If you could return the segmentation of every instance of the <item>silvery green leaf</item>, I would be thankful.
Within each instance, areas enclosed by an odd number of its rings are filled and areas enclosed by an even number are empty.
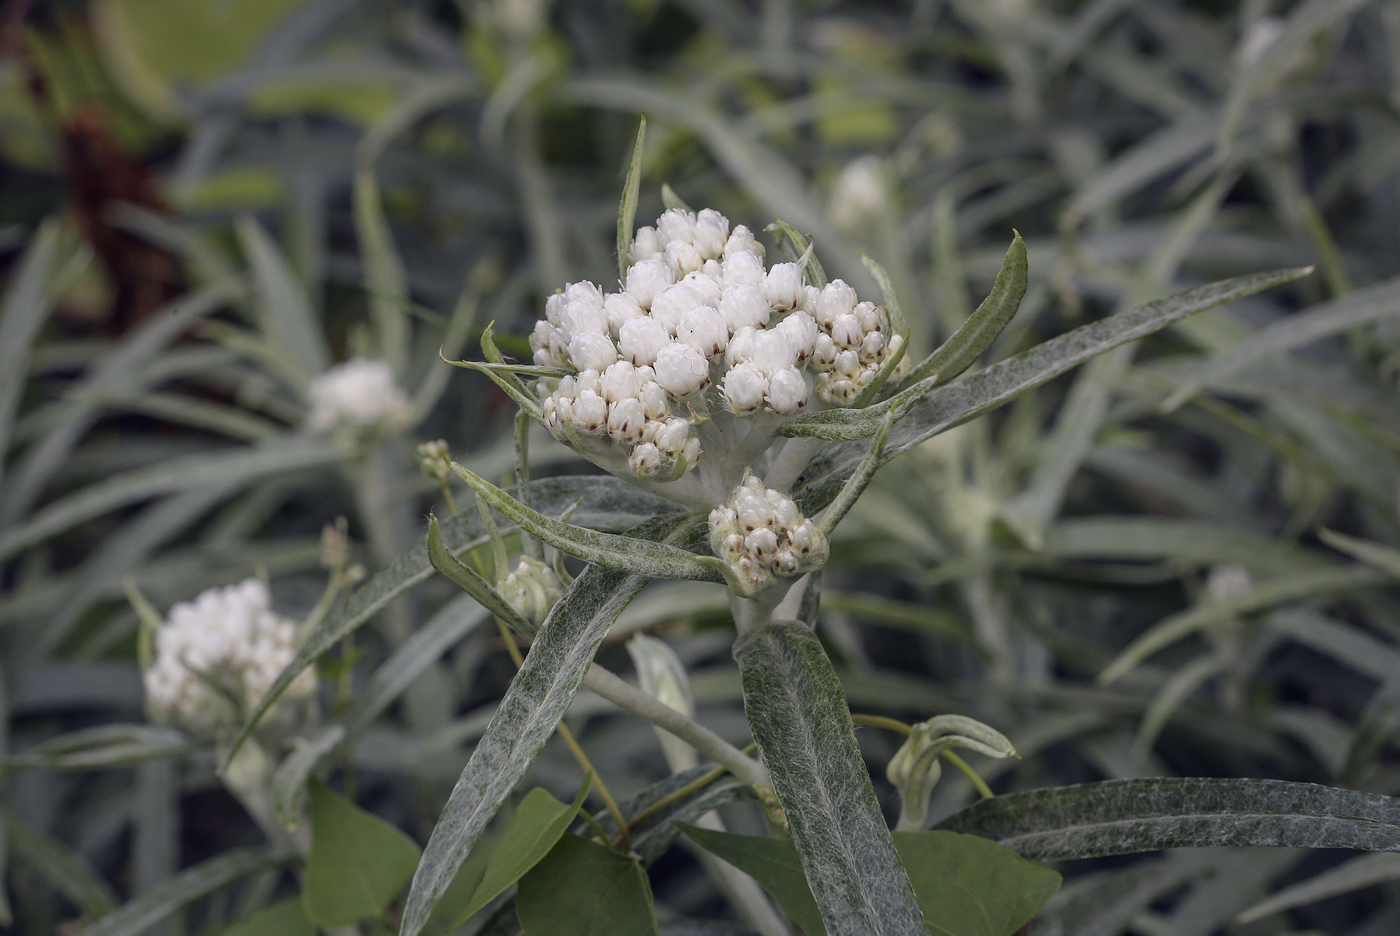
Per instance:
[[[294,739],[292,751],[279,764],[271,779],[271,797],[279,819],[286,827],[295,828],[300,824],[304,790],[308,781],[323,758],[335,750],[347,733],[344,725],[332,724],[321,729],[312,737],[301,737]]]
[[[474,598],[489,612],[505,621],[518,633],[528,636],[533,634],[534,628],[517,613],[485,578],[456,558],[444,544],[436,517],[429,515],[428,552],[430,560],[436,570]]]
[[[907,335],[908,325],[891,278],[885,268],[871,257],[862,255],[862,262],[881,290],[889,316],[892,334]]]
[[[828,279],[823,267],[812,248],[814,243],[789,224],[781,219],[777,219],[764,230],[774,232],[784,252],[792,262],[804,262],[803,272],[806,283],[821,289],[827,285]]]
[[[23,752],[0,759],[0,769],[37,768],[59,770],[102,770],[131,765],[150,760],[176,757],[191,751],[191,744],[183,733],[173,728],[137,723],[133,724],[112,724],[74,731],[51,738],[29,748]]]
[[[668,183],[663,182],[661,192],[664,207],[669,210],[677,209],[694,213],[693,209],[682,199],[678,196]]]
[[[249,214],[238,219],[235,226],[243,252],[248,260],[257,297],[256,307],[267,339],[297,365],[303,377],[303,385],[329,368],[330,362],[320,324],[303,288],[285,255],[257,221]]]
[[[646,129],[646,118],[644,114],[640,118],[637,134],[624,184],[622,196],[619,203],[617,227],[617,250],[619,274],[619,279],[625,279],[626,270],[630,262],[641,177],[641,167]]]
[[[1234,921],[1243,925],[1283,911],[1384,882],[1400,879],[1400,855],[1385,853],[1365,855],[1351,859],[1338,866],[1301,882],[1285,887],[1265,900],[1255,904],[1237,915]]]
[[[1109,781],[1005,795],[970,806],[939,824],[938,828],[980,835],[1006,845],[1031,860],[1055,860],[1123,854],[1167,848],[1254,845],[1400,851],[1400,799],[1312,784],[1272,780],[1171,778]]]
[[[690,718],[694,718],[695,708],[686,669],[674,650],[665,641],[639,632],[628,641],[626,647],[634,665],[641,690],[654,697],[663,704]],[[675,773],[696,766],[697,752],[691,745],[661,728],[653,726],[669,767]]]
[[[695,822],[718,807],[735,802],[756,802],[756,795],[752,786],[735,780],[732,776],[723,776],[679,799],[667,799],[712,771],[711,765],[702,765],[674,774],[650,786],[619,804],[620,812],[628,822],[634,849],[644,864],[651,864],[670,848],[679,833],[677,822]],[[605,832],[616,838],[617,827],[608,810],[604,809],[594,815],[594,819]],[[584,826],[580,823],[574,830],[584,835]]]
[[[647,581],[646,577],[590,565],[573,583],[541,627],[524,662],[458,780],[425,849],[405,905],[400,936],[417,936],[486,826],[526,772],[573,699],[597,649],[616,617]],[[670,539],[685,547],[703,542],[707,532],[703,523],[669,516],[649,521],[634,530],[631,538],[659,541]]]
[[[864,456],[852,474],[846,481],[837,496],[821,516],[819,528],[823,534],[830,536],[840,522],[850,510],[871,482],[878,468],[895,419],[895,414],[892,409],[880,423]]]
[[[393,236],[383,211],[378,183],[372,164],[362,164],[355,169],[353,184],[353,201],[355,228],[364,268],[364,282],[377,339],[379,355],[389,361],[400,380],[404,378],[409,356],[410,340],[409,323],[404,311],[408,294],[403,267],[393,241]]]
[[[767,766],[829,936],[867,936],[871,934],[925,935],[923,917],[891,839],[855,739],[849,709],[834,669],[813,632],[800,623],[780,621],[757,627],[739,639],[734,648],[743,683],[746,715]]]
[[[3,827],[9,850],[31,867],[52,887],[91,917],[101,917],[112,912],[118,904],[118,898],[106,881],[97,875],[82,857],[64,844],[21,821],[7,805],[0,801],[0,823]]]
[[[636,540],[630,537],[598,532],[552,519],[529,508],[454,461],[451,467],[482,499],[533,536],[571,555],[608,568],[632,572],[654,578],[677,578],[701,581],[721,581],[721,576],[714,568],[687,551],[659,542]]]
[[[61,225],[56,217],[43,222],[11,276],[0,302],[0,456],[9,452],[11,435],[22,392],[29,369],[24,359],[53,305],[48,288],[57,257]],[[4,464],[0,460],[0,478],[3,478]]]
[[[1372,541],[1346,535],[1330,530],[1324,529],[1319,532],[1319,537],[1328,545],[1392,576],[1400,577],[1400,550]]]
[[[286,860],[273,849],[265,846],[232,849],[192,867],[100,918],[83,930],[84,936],[140,936],[153,925],[169,917],[190,903],[244,877],[275,866]]]
[[[228,751],[230,758],[294,679],[320,656],[399,597],[431,576],[434,572],[424,538],[362,586],[321,621],[251,713]],[[565,477],[532,481],[532,501],[548,511],[563,511],[577,504],[576,517],[586,524],[609,529],[626,529],[660,514],[676,514],[679,509],[673,504],[611,477]],[[440,529],[445,544],[455,555],[486,541],[480,517],[476,515],[474,495],[462,504],[462,513],[443,522]]]
[[[1017,312],[1028,285],[1027,252],[1022,238],[1016,233],[989,294],[973,313],[944,344],[913,369],[908,378],[913,383],[934,375],[946,384],[971,366],[1002,332]]]

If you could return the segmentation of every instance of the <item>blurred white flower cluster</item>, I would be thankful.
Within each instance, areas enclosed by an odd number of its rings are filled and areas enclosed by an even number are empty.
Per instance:
[[[734,227],[717,211],[672,209],[636,234],[622,292],[606,293],[590,282],[573,283],[547,301],[546,316],[530,335],[535,364],[573,371],[568,377],[541,379],[538,385],[546,424],[556,436],[613,470],[661,481],[680,479],[714,443],[742,451],[745,430],[735,430],[734,416],[762,427],[760,454],[779,422],[803,410],[852,405],[904,341],[892,333],[886,312],[870,302],[859,302],[853,287],[838,279],[820,288],[806,284],[801,263],[777,263],[765,269],[762,248],[744,225]]]
[[[309,389],[311,409],[307,419],[307,426],[314,431],[324,431],[347,427],[360,430],[397,428],[407,423],[411,416],[411,404],[405,392],[396,384],[391,366],[388,361],[354,358],[327,370],[313,381]]]
[[[149,712],[154,720],[206,735],[215,733],[229,716],[241,719],[243,711],[229,712],[230,701],[246,710],[256,704],[296,652],[296,623],[273,612],[267,587],[258,579],[248,579],[240,584],[206,590],[190,602],[176,604],[154,636],[154,659],[143,675]],[[292,700],[309,696],[315,689],[314,671],[306,669],[293,683],[282,698]]]
[[[794,502],[780,492],[767,487],[751,473],[733,492],[727,504],[711,511],[708,517],[712,552],[730,567],[735,577],[731,581],[741,595],[750,596],[766,588],[780,578],[789,578],[820,568],[827,560],[829,549],[827,539],[812,521],[804,517]]]

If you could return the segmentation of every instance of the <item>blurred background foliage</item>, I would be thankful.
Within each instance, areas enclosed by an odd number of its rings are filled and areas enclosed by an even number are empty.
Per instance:
[[[955,711],[1003,730],[1024,759],[978,765],[998,792],[1112,777],[1270,776],[1400,795],[1399,431],[1396,398],[1400,359],[1400,4],[1390,0],[556,0],[3,0],[0,16],[0,690],[3,821],[1,916],[24,934],[65,929],[259,833],[212,777],[213,755],[172,736],[118,731],[143,721],[129,580],[163,609],[210,586],[265,574],[286,614],[308,613],[323,587],[319,530],[346,516],[356,561],[377,572],[415,541],[441,492],[414,467],[414,444],[441,437],[483,476],[510,465],[511,405],[486,381],[437,361],[469,353],[489,321],[513,353],[553,289],[580,278],[612,283],[616,202],[639,113],[649,118],[640,219],[661,211],[660,184],[757,229],[777,215],[813,237],[826,268],[873,297],[862,250],[890,270],[921,354],[963,321],[990,284],[1014,227],[1030,246],[1031,292],[991,360],[1126,306],[1224,276],[1317,262],[1315,277],[1186,321],[1141,345],[1118,350],[998,414],[932,440],[888,468],[835,537],[820,626],[856,711],[918,719]],[[352,735],[339,754],[363,804],[423,841],[512,667],[482,615],[435,580],[397,602],[320,668],[339,687],[326,705]],[[1031,932],[1147,936],[1314,933],[1378,936],[1400,930],[1400,864],[1338,853],[1256,848],[1068,863],[1066,887]],[[603,659],[626,670],[621,638],[640,630],[665,636],[686,663],[702,721],[746,743],[723,590],[674,582],[644,593],[619,623]],[[371,437],[306,431],[309,381],[351,356],[385,357],[414,403],[411,427]],[[583,694],[569,718],[609,784],[626,796],[667,774],[654,733]],[[696,860],[673,852],[652,870],[661,915],[731,916]],[[272,899],[279,878],[265,873],[195,903],[190,930],[215,929]],[[533,775],[569,800],[578,769],[552,741]],[[537,476],[585,470],[543,434],[533,449]],[[933,814],[944,817],[977,796],[956,774],[938,787]],[[898,739],[861,731],[877,778]]]

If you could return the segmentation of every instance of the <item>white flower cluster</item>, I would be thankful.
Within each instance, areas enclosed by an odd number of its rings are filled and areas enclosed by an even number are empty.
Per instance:
[[[347,427],[355,429],[394,428],[404,425],[411,416],[411,404],[406,394],[395,382],[391,366],[388,361],[354,358],[327,370],[313,381],[309,389],[311,408],[306,424],[315,432]]]
[[[143,676],[149,711],[156,721],[175,724],[197,733],[212,734],[220,727],[226,704],[217,696],[220,688],[247,710],[258,702],[296,652],[295,623],[274,613],[267,588],[259,579],[249,579],[240,584],[206,590],[190,602],[176,604],[154,636],[155,659]],[[307,669],[289,687],[284,699],[305,698],[315,690],[315,674]]]
[[[636,234],[622,292],[606,294],[592,282],[573,283],[547,301],[545,319],[537,324],[530,340],[535,364],[574,371],[562,379],[544,379],[538,384],[546,423],[555,435],[581,448],[588,435],[618,447],[633,475],[668,480],[678,478],[694,465],[702,450],[694,428],[717,406],[740,417],[791,416],[809,406],[815,396],[821,405],[848,406],[855,402],[904,339],[892,334],[885,310],[858,300],[853,288],[837,279],[820,289],[804,283],[803,267],[796,263],[763,264],[763,249],[743,225],[732,228],[719,212],[672,209]]]
[[[712,552],[729,566],[737,583],[736,591],[746,596],[752,596],[781,578],[797,576],[821,567],[828,557],[829,549],[826,537],[812,521],[803,517],[795,502],[778,491],[766,488],[756,476],[749,473],[731,495],[727,504],[711,511],[708,518]]]
[[[508,604],[528,622],[538,628],[564,594],[565,585],[555,570],[539,560],[522,554],[515,570],[507,575],[498,587],[498,591]]]

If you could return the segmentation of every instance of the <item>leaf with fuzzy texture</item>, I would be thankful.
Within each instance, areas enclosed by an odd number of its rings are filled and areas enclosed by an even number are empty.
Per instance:
[[[619,279],[624,281],[629,263],[634,233],[635,218],[638,204],[641,173],[641,167],[646,129],[646,118],[643,114],[640,119],[637,133],[619,205],[617,228],[617,248]]]
[[[1272,780],[1167,778],[1109,781],[999,796],[962,810],[938,826],[942,829],[980,835],[998,842],[1033,860],[1058,860],[1132,853],[1166,848],[1255,845],[1400,851],[1400,799],[1311,784]]]
[[[585,568],[544,622],[524,661],[455,786],[431,836],[413,881],[404,911],[401,936],[417,936],[459,868],[489,822],[524,775],[572,701],[598,647],[619,614],[646,583],[646,577],[594,566]],[[669,539],[684,547],[700,543],[706,535],[705,525],[670,516],[653,520],[633,530],[631,536],[659,542]]]
[[[897,855],[854,736],[849,709],[833,666],[812,631],[800,623],[777,621],[742,636],[733,649],[739,665],[748,720],[763,757],[830,936],[881,934],[923,936],[926,929],[912,888]]]
[[[266,847],[232,849],[186,870],[96,921],[83,931],[84,936],[138,936],[148,931],[151,926],[169,917],[190,903],[242,878],[276,866],[282,859],[273,849]]]

